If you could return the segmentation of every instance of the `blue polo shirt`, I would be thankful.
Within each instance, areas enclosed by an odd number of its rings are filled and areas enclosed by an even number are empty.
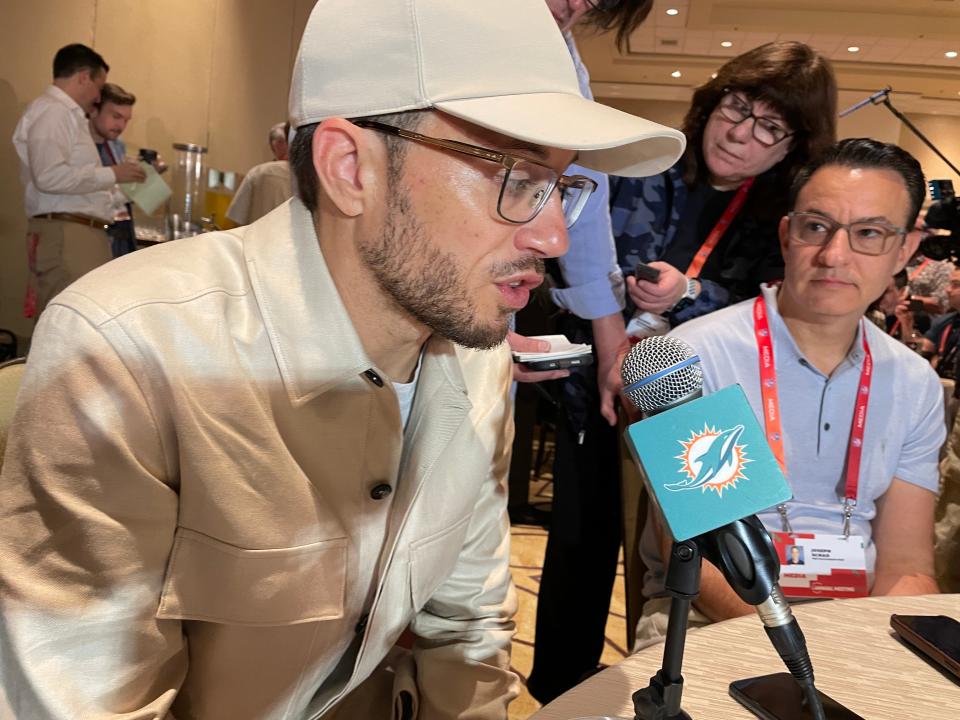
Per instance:
[[[872,577],[877,552],[871,536],[871,522],[876,514],[876,500],[887,490],[894,477],[936,493],[939,481],[938,454],[945,437],[943,394],[938,377],[925,360],[869,322],[862,322],[850,352],[829,377],[821,372],[804,357],[777,311],[777,288],[762,285],[773,340],[788,478],[795,499],[787,504],[787,512],[793,531],[837,535],[842,533],[842,498],[845,481],[844,470],[855,400],[864,356],[862,334],[865,330],[874,365],[861,462],[858,502],[851,519],[851,534],[863,535],[866,541],[867,568]],[[757,348],[753,322],[753,300],[748,300],[690,321],[670,332],[690,345],[702,359],[705,395],[739,382],[762,426],[762,407]],[[641,541],[641,554],[651,570],[643,591],[648,597],[662,591],[662,565],[649,521]],[[757,515],[769,530],[783,530],[779,513],[773,508]]]

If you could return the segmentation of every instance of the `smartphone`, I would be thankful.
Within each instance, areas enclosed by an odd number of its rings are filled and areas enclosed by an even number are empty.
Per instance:
[[[585,354],[559,358],[550,358],[534,361],[525,361],[523,364],[529,369],[535,371],[553,370],[560,369],[589,366],[593,363],[593,356],[591,352]]]
[[[925,309],[923,301],[918,299],[913,299],[911,298],[908,302],[908,308],[910,312],[921,312]]]
[[[762,720],[813,720],[813,715],[809,707],[803,690],[794,678],[788,673],[779,673],[735,681],[729,684],[729,694]],[[818,690],[817,692],[822,704],[827,720],[865,720],[860,716]]]
[[[960,622],[950,617],[942,615],[932,616],[917,616],[892,614],[890,620],[891,626],[905,642],[909,644],[912,648],[944,668],[960,683]]]
[[[660,270],[652,267],[642,262],[638,262],[634,269],[634,274],[637,280],[643,280],[656,283],[659,279],[660,275]]]

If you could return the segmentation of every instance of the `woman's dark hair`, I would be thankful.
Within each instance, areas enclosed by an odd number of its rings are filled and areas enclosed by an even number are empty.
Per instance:
[[[794,209],[799,193],[817,171],[827,166],[837,166],[849,168],[888,170],[897,174],[902,178],[910,200],[910,206],[904,227],[908,230],[912,230],[926,194],[926,187],[922,169],[918,161],[909,153],[896,145],[868,138],[851,138],[840,141],[829,147],[798,171],[791,187],[789,198],[789,209]]]
[[[633,30],[645,20],[653,6],[653,0],[591,0],[592,9],[585,15],[584,23],[600,32],[606,32],[616,29],[616,45],[622,51],[626,50],[629,37]]]
[[[783,160],[764,174],[764,182],[757,184],[750,198],[750,205],[756,212],[767,208],[780,215],[789,188],[797,171],[836,140],[837,93],[836,82],[830,62],[804,43],[790,41],[765,44],[731,59],[720,68],[715,77],[694,92],[692,103],[682,125],[688,141],[684,161],[684,181],[690,186],[710,180],[703,154],[703,135],[709,117],[727,92],[737,91],[754,101],[763,101],[780,113],[794,134],[783,142],[791,142],[791,148]]]
[[[319,189],[319,179],[313,164],[312,149],[313,137],[319,123],[312,123],[298,128],[289,149],[289,163],[295,182],[299,198],[312,213],[318,209]],[[398,137],[390,135],[380,135],[386,143],[388,162],[388,182],[393,183],[398,179],[401,170],[407,142]],[[405,112],[363,118],[411,131],[416,130],[425,114],[420,111],[407,111]]]

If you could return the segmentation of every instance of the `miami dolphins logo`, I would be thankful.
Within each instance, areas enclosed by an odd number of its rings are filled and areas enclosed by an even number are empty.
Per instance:
[[[747,478],[743,473],[744,466],[752,460],[747,458],[745,445],[737,444],[744,430],[744,425],[738,425],[731,429],[719,431],[704,424],[704,430],[699,433],[693,432],[689,440],[680,442],[684,450],[676,459],[680,460],[682,465],[680,472],[685,473],[687,477],[676,483],[664,485],[665,489],[675,491],[701,489],[702,493],[709,489],[715,491],[721,497],[725,488],[736,488],[738,480]]]

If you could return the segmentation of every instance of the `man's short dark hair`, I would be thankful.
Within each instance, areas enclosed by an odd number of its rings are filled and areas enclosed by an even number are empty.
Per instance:
[[[78,43],[68,45],[57,51],[53,63],[53,75],[55,79],[67,78],[83,70],[89,70],[92,77],[102,72],[109,72],[109,67],[101,55],[89,47]]]
[[[133,94],[128,92],[118,85],[111,83],[105,83],[100,93],[100,99],[96,105],[97,108],[101,108],[105,103],[112,103],[116,105],[127,106],[131,106],[135,104],[137,98]]]
[[[311,123],[298,128],[289,149],[289,162],[296,184],[300,200],[312,212],[317,211],[319,192],[319,180],[313,164],[312,145],[314,134],[320,123]],[[408,141],[394,136],[380,134],[386,144],[388,159],[388,182],[392,184],[399,178]],[[422,111],[409,111],[363,118],[411,131],[418,127],[423,117]]]
[[[647,17],[653,7],[653,0],[593,0],[591,9],[585,16],[585,23],[598,31],[605,32],[616,30],[616,43],[621,52],[625,52],[628,48],[628,41],[631,34]]]
[[[904,227],[909,230],[913,229],[926,193],[924,176],[920,164],[912,155],[895,144],[887,143],[868,138],[853,138],[840,141],[825,149],[822,154],[801,168],[797,174],[791,187],[789,199],[789,209],[794,209],[800,192],[818,170],[830,166],[837,166],[849,168],[876,169],[888,170],[897,173],[903,180],[910,199],[910,207]]]

